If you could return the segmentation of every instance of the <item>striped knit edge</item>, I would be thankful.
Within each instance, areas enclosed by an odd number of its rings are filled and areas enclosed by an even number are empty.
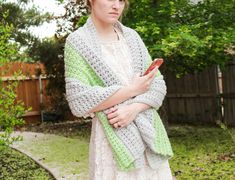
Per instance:
[[[170,158],[173,157],[173,153],[172,149],[167,133],[160,117],[156,110],[153,109],[152,111],[154,120],[155,135],[156,136],[155,139],[156,140],[155,143],[156,152],[162,155],[167,156]]]
[[[134,158],[131,154],[126,148],[125,146],[117,136],[114,131],[110,124],[109,124],[105,114],[101,112],[96,113],[96,114],[103,126],[107,139],[108,139],[111,146],[114,154],[114,158],[115,158],[117,163],[120,170],[127,171],[135,168],[134,163]],[[90,84],[94,85],[96,84],[100,85],[104,85],[104,84],[100,78],[96,75],[95,75],[94,71],[86,61],[84,58],[79,55],[73,47],[73,46],[68,43],[66,43],[65,48],[65,53],[73,53],[77,56],[76,57],[75,59],[79,60],[80,65],[81,63],[81,67],[86,67],[86,71],[87,71],[93,75],[93,76],[89,78],[89,81],[85,81],[84,74],[80,74],[80,76],[72,77],[70,78],[76,78],[83,82],[84,83],[90,85]],[[67,71],[68,75],[71,73]],[[66,77],[69,78],[69,76]],[[77,60],[76,63],[78,62]]]

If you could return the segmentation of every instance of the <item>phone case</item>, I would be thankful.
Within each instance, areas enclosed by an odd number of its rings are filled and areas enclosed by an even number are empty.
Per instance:
[[[156,58],[145,72],[144,75],[146,75],[153,70],[156,66],[160,67],[163,62],[163,59],[159,58],[157,60]]]

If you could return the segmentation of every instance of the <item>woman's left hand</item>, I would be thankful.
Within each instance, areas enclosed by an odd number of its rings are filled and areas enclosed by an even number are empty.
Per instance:
[[[118,107],[115,107],[111,108],[109,112],[107,113],[106,114],[110,124],[114,126],[112,127],[119,128],[126,127],[128,125],[134,120],[140,111],[139,112],[139,108],[135,108],[137,107],[132,104],[128,104],[130,105],[122,105]]]

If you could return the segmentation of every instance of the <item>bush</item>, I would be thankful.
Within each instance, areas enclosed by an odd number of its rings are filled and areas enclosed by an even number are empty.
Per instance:
[[[8,145],[12,143],[13,141],[21,139],[20,136],[14,138],[10,137],[10,136],[13,131],[15,126],[20,125],[24,123],[23,119],[21,118],[25,111],[24,107],[22,102],[18,102],[16,101],[16,97],[15,90],[19,82],[15,81],[11,81],[11,83],[6,83],[8,84],[3,83],[2,79],[0,77],[0,131],[4,131],[0,133],[0,145]],[[10,42],[10,35],[13,29],[13,27],[7,24],[4,20],[5,17],[6,19],[7,13],[0,21],[0,67],[6,64],[9,58],[15,56],[17,53],[17,47],[14,43]],[[4,70],[0,72],[2,77],[7,70],[7,69],[4,69]]]
[[[24,124],[24,120],[21,118],[25,112],[25,109],[22,102],[18,101],[17,103],[16,101],[16,97],[15,88],[17,87],[18,83],[18,82],[9,83],[9,84],[4,86],[2,81],[0,79],[0,131],[4,131],[0,135],[0,145],[8,145],[12,143],[13,141],[22,139],[19,137],[21,136],[15,137],[10,137],[10,136],[13,131],[15,126],[22,125]]]

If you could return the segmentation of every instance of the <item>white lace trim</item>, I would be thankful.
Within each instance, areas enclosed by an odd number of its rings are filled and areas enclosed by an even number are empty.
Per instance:
[[[92,118],[92,130],[90,142],[89,153],[89,180],[151,180],[172,180],[172,176],[170,168],[167,160],[156,170],[151,169],[146,163],[145,168],[138,169],[131,171],[127,172],[119,171],[117,168],[116,163],[113,157],[110,144],[109,145],[103,130],[103,128],[98,118]],[[133,73],[131,66],[131,59],[129,56],[129,50],[125,42],[120,33],[119,34],[120,40],[115,42],[105,43],[101,43],[103,58],[106,62],[113,70],[118,76],[120,80],[123,84],[129,83],[132,77]]]
[[[113,71],[118,77],[121,82],[125,85],[129,84],[132,78],[133,74],[133,70],[131,66],[132,61],[131,60],[129,49],[126,43],[124,38],[118,30],[115,31],[118,33],[119,39],[118,41],[106,42],[102,43],[101,45],[101,49],[103,57],[103,59],[106,63]]]
[[[156,170],[151,169],[150,167],[146,165],[145,168],[142,168],[134,170],[128,172],[120,171],[117,169],[115,161],[112,154],[110,145],[109,145],[104,133],[103,128],[101,124],[98,119],[99,118],[93,118],[92,121],[92,132],[90,141],[89,154],[89,180],[145,180],[172,180],[172,176],[168,161],[165,162]]]

